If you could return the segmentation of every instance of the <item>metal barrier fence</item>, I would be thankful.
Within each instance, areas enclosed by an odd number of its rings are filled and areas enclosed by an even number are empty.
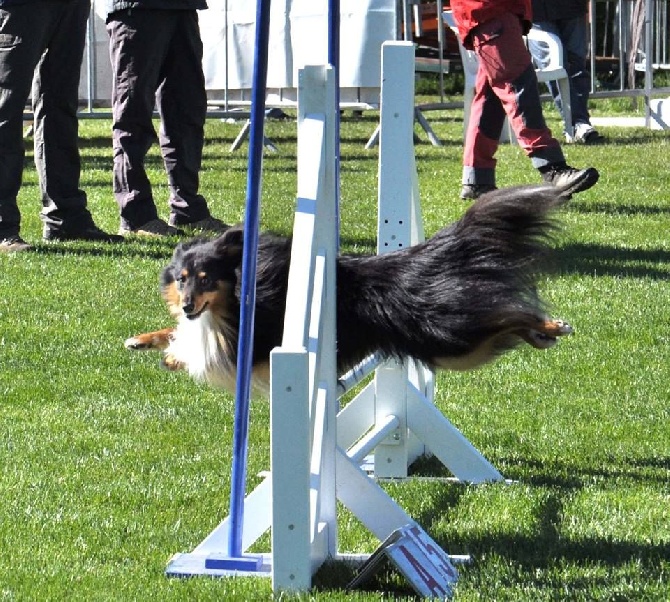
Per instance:
[[[648,101],[650,94],[670,91],[669,87],[654,86],[653,75],[655,71],[670,70],[670,48],[668,38],[670,27],[668,7],[668,0],[590,0],[590,14],[595,17],[591,19],[590,33],[592,93],[594,97],[628,96],[644,96]],[[611,81],[603,81],[603,69],[599,67],[598,62],[612,65]],[[644,82],[642,88],[636,87],[637,74],[642,74]]]

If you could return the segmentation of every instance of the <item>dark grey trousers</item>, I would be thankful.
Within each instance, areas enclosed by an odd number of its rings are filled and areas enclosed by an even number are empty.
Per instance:
[[[56,230],[65,223],[68,230],[92,225],[85,194],[80,188],[80,158],[78,146],[78,122],[77,115],[79,78],[86,36],[86,25],[90,10],[90,0],[73,0],[69,2],[44,0],[35,3],[15,5],[0,9],[0,238],[19,233],[20,221],[17,197],[22,182],[25,154],[23,135],[23,112],[32,88],[34,118],[34,137],[35,159],[42,199],[41,217],[45,225]]]
[[[157,211],[145,165],[146,154],[157,136],[152,122],[153,108],[157,106],[161,122],[158,137],[164,165],[168,176],[170,213],[174,224],[181,225],[209,217],[206,200],[198,193],[207,103],[202,63],[203,48],[200,36],[197,10],[130,9],[112,12],[107,19],[107,29],[110,39],[110,54],[114,79],[112,95],[113,119],[114,193],[120,209],[122,227],[136,228],[157,217]]]

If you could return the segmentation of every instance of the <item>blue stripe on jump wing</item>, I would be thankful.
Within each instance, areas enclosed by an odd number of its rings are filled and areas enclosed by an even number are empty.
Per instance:
[[[308,198],[297,197],[296,206],[296,212],[314,215],[316,212],[316,200]]]

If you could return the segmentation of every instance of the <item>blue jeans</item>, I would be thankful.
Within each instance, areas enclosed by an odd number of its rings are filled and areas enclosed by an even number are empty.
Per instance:
[[[587,24],[585,16],[575,18],[536,22],[532,25],[537,28],[557,35],[562,42],[564,55],[564,63],[570,79],[570,97],[573,125],[580,123],[590,123],[590,116],[588,110],[588,101],[591,83],[586,64],[587,48]],[[541,68],[547,61],[547,47],[537,42],[529,41],[529,48],[535,63]],[[554,82],[550,82],[549,88],[558,110],[562,110],[560,94],[558,87]]]

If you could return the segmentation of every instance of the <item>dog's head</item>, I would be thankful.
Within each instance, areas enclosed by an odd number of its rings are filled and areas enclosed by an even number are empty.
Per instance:
[[[172,314],[177,317],[184,316],[189,319],[196,319],[207,311],[211,311],[222,317],[238,311],[234,293],[242,258],[243,234],[241,227],[232,227],[215,240],[196,239],[180,244],[176,247],[171,262],[163,271],[161,277],[162,292]]]

